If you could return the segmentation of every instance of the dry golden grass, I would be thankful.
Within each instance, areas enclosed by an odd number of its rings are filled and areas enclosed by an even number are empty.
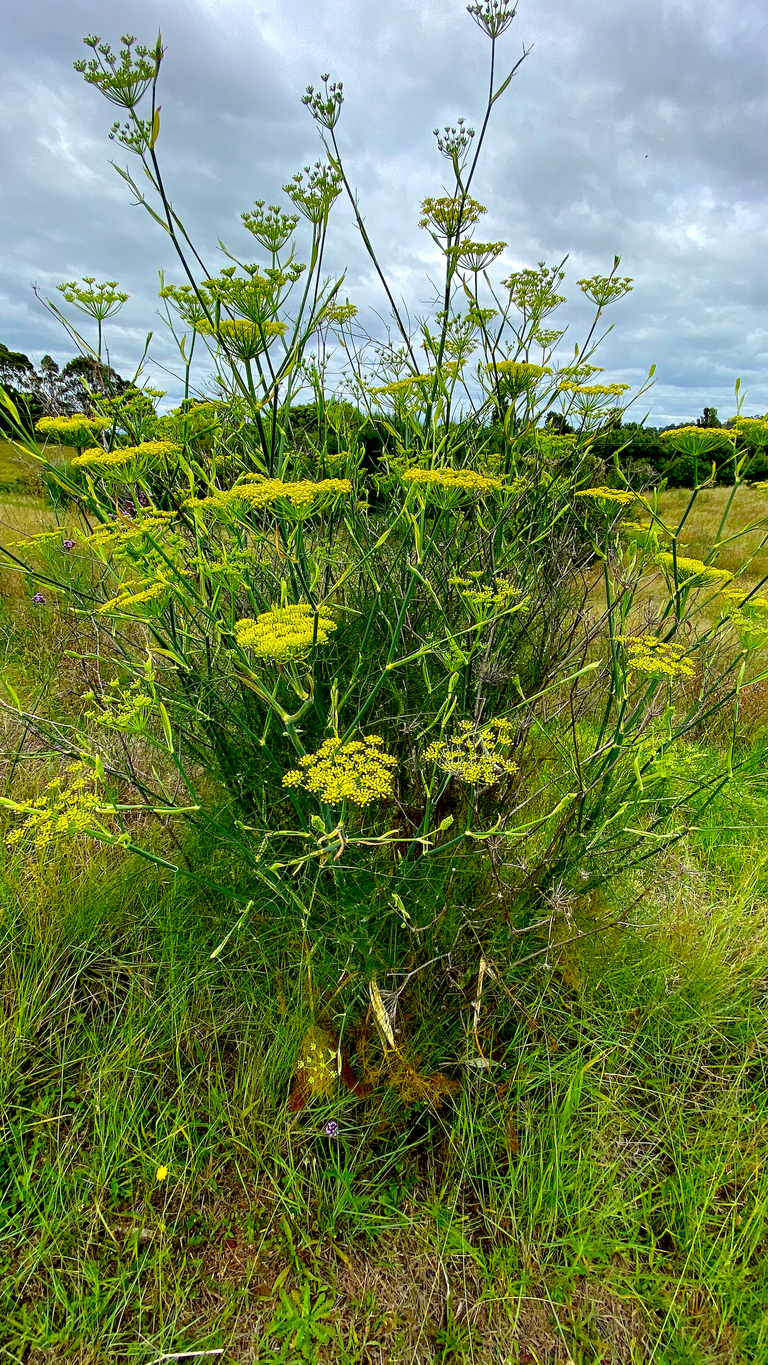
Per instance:
[[[742,485],[734,497],[721,539],[747,531],[721,549],[716,562],[716,566],[738,575],[745,561],[750,560],[741,581],[749,589],[768,574],[768,496]],[[699,494],[680,534],[679,546],[682,553],[692,558],[703,559],[710,551],[732,491],[729,486],[702,490]],[[660,497],[659,511],[667,526],[676,528],[691,498],[691,489],[667,489]],[[756,524],[756,529],[745,530]]]

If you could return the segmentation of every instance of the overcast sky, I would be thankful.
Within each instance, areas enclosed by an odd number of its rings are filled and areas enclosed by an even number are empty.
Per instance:
[[[397,293],[416,314],[430,298],[436,251],[418,224],[420,200],[443,191],[446,164],[436,152],[432,130],[463,115],[479,123],[489,45],[459,0],[80,0],[29,0],[5,5],[0,23],[3,76],[0,99],[0,340],[38,360],[45,351],[66,360],[73,348],[36,300],[31,285],[54,298],[56,283],[85,275],[118,280],[132,297],[108,331],[111,358],[120,372],[131,373],[148,330],[154,326],[152,378],[174,389],[159,367],[171,357],[155,312],[158,268],[180,279],[163,234],[139,207],[108,162],[132,160],[107,138],[114,110],[71,69],[87,32],[117,44],[126,30],[151,43],[160,26],[167,51],[161,78],[162,133],[159,145],[169,188],[210,269],[218,269],[216,239],[249,257],[239,213],[259,197],[275,203],[291,173],[320,154],[316,130],[299,97],[323,70],[344,81],[345,105],[338,134],[366,221]],[[512,66],[524,44],[531,52],[495,111],[483,166],[472,190],[489,208],[480,237],[508,241],[500,273],[569,255],[565,291],[573,301],[563,310],[577,339],[584,316],[575,279],[609,269],[616,253],[635,290],[608,315],[616,325],[601,354],[609,378],[637,383],[655,362],[658,380],[648,400],[654,424],[685,419],[714,404],[725,418],[734,411],[733,384],[741,376],[748,414],[768,409],[768,311],[765,62],[768,0],[578,0],[520,0],[517,18],[501,42],[501,62]],[[328,265],[348,271],[344,290],[374,327],[384,299],[355,236],[349,207],[337,201]]]

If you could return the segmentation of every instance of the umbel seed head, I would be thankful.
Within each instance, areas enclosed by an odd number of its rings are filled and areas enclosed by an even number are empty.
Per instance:
[[[516,7],[507,0],[484,0],[484,3],[474,3],[467,6],[467,11],[478,25],[494,40],[501,36],[511,24],[516,14]]]

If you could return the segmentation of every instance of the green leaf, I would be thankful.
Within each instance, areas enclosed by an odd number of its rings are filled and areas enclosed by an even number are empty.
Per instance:
[[[159,136],[160,128],[160,114],[161,106],[158,106],[154,114],[151,135],[149,145],[151,151],[154,147]]]
[[[3,679],[3,683],[7,692],[10,696],[13,703],[19,713],[22,714],[22,707],[17,694],[12,686],[7,679]]]
[[[170,720],[166,709],[162,701],[158,701],[158,708],[167,746],[170,753],[174,753],[174,746],[173,735]]]

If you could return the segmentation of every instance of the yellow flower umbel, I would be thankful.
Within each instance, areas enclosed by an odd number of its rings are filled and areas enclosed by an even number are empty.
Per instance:
[[[588,498],[598,502],[618,505],[628,505],[636,500],[636,494],[629,491],[601,486],[575,492],[575,496],[581,498]]]
[[[559,388],[561,392],[569,392],[585,398],[619,397],[631,387],[628,383],[617,383],[602,385],[587,385],[569,381],[560,383]]]
[[[280,502],[285,513],[303,515],[321,510],[330,504],[336,497],[349,494],[352,490],[351,481],[344,479],[286,481],[255,476],[227,490],[218,491],[204,499],[190,498],[184,505],[214,511],[220,508],[233,507],[236,513],[241,507],[259,510]]]
[[[283,775],[283,787],[302,788],[333,805],[347,801],[362,808],[392,795],[392,783],[396,760],[384,751],[382,739],[376,735],[343,743],[338,739],[328,739],[316,753],[304,755],[296,768]]]
[[[757,594],[751,594],[735,589],[725,589],[722,594],[730,606],[723,613],[739,634],[744,644],[749,648],[764,647],[768,636],[768,599]]]
[[[449,579],[449,583],[457,588],[462,598],[477,619],[485,620],[494,615],[509,609],[520,594],[518,589],[507,580],[500,577],[495,578],[493,584],[483,585],[468,578],[456,576]]]
[[[435,762],[443,772],[474,785],[491,786],[506,774],[512,774],[518,769],[514,761],[505,756],[512,742],[511,724],[506,718],[492,721],[480,730],[469,721],[461,722],[457,731],[450,740],[439,740],[430,745],[425,754],[427,760]]]
[[[723,591],[722,596],[732,603],[736,609],[760,615],[768,613],[768,598],[755,594],[751,595],[744,591],[736,589],[727,589]]]
[[[624,645],[628,672],[643,672],[654,676],[681,677],[692,677],[695,671],[692,661],[685,657],[685,650],[682,645],[660,640],[655,636],[616,636],[617,642]]]
[[[73,459],[73,465],[99,474],[115,471],[123,472],[132,469],[144,468],[148,461],[164,456],[171,456],[179,453],[179,445],[168,441],[146,441],[133,446],[118,448],[108,452],[96,447],[87,450]]]
[[[255,618],[242,618],[235,623],[235,636],[238,647],[249,649],[258,657],[269,659],[281,664],[303,658],[308,654],[313,645],[327,643],[331,632],[336,629],[336,624],[326,607],[313,608],[310,604],[303,603],[273,608]]]
[[[768,446],[768,418],[751,418],[739,416],[733,419],[732,426],[736,432],[738,441],[752,449],[761,449]]]
[[[296,1080],[306,1099],[318,1097],[326,1098],[331,1095],[335,1087],[339,1073],[338,1054],[328,1033],[320,1027],[313,1025],[307,1031],[302,1040],[296,1067]]]
[[[670,552],[661,552],[655,556],[655,562],[664,570],[667,575],[673,575],[675,563],[676,563],[678,582],[687,586],[702,586],[706,584],[726,583],[733,579],[734,575],[729,571],[705,565],[702,561],[687,557],[677,556],[676,561]]]
[[[711,455],[714,451],[723,450],[733,445],[733,435],[723,428],[711,428],[692,426],[686,426],[659,432],[659,439],[675,453],[692,455],[697,458]]]
[[[140,734],[145,731],[156,700],[151,689],[154,676],[151,665],[147,670],[147,682],[137,679],[125,687],[121,687],[118,677],[112,679],[104,696],[100,708],[86,712],[86,718],[115,731]],[[95,701],[95,694],[91,691],[83,695],[83,701]]]
[[[168,583],[157,581],[146,585],[124,590],[121,594],[109,600],[98,609],[100,614],[105,614],[109,612],[122,612],[130,608],[156,602],[165,595],[168,589]]]
[[[244,361],[250,360],[267,350],[274,338],[283,336],[287,330],[286,323],[265,318],[257,323],[247,319],[221,319],[216,329],[206,321],[197,322],[196,328],[198,332],[216,335],[224,344],[227,351]]]
[[[404,470],[400,476],[407,487],[415,487],[427,494],[433,491],[456,492],[462,494],[500,492],[503,486],[501,479],[481,474],[469,469],[459,469],[446,468],[426,469],[417,467]]]
[[[81,448],[92,443],[100,432],[111,426],[111,420],[101,417],[91,417],[85,414],[75,414],[68,416],[42,417],[35,425],[36,431],[49,440],[56,443]]]
[[[58,839],[74,836],[91,826],[93,814],[99,810],[100,799],[96,791],[96,774],[82,763],[75,763],[65,768],[65,775],[70,775],[69,785],[65,786],[63,777],[57,777],[48,782],[41,797],[20,804],[15,810],[26,817],[23,824],[10,832],[6,841],[9,847],[27,836],[33,836],[34,849],[41,850]]]
[[[493,375],[498,381],[504,381],[505,387],[513,389],[515,393],[521,393],[525,390],[531,388],[545,375],[551,374],[550,368],[523,361],[500,360],[486,365],[486,371]]]

